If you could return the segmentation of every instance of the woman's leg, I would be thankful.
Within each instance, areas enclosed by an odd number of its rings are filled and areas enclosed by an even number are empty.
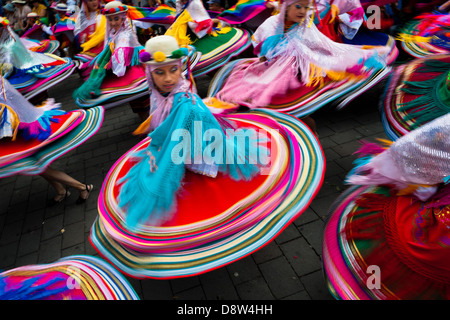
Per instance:
[[[56,202],[60,202],[61,201],[67,196],[68,196],[67,191],[64,185],[58,182],[53,180],[49,180],[45,175],[41,175],[44,179],[48,181],[48,182],[55,190],[57,194],[56,195],[53,200]]]
[[[92,185],[86,185],[73,178],[67,174],[61,171],[48,167],[45,172],[40,175],[49,182],[56,190],[58,194],[64,193],[66,191],[61,192],[61,186],[65,190],[64,185],[72,187],[76,189],[80,192],[80,198],[85,199],[88,197],[89,193],[92,189]]]

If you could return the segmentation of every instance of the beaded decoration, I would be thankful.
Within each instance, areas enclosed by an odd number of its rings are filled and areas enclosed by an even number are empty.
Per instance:
[[[9,24],[9,20],[5,18],[1,17],[0,18],[0,25],[2,25],[5,29]]]
[[[101,12],[103,15],[118,14],[116,13],[126,12],[128,9],[129,8],[125,5],[121,5],[116,7],[107,9],[105,8],[102,9]]]
[[[189,52],[187,48],[181,48],[172,52],[171,55],[167,56],[161,51],[157,51],[153,53],[153,56],[148,52],[143,49],[140,53],[139,56],[140,61],[144,63],[152,60],[156,62],[163,62],[168,58],[174,59],[178,59],[184,56],[187,56]]]

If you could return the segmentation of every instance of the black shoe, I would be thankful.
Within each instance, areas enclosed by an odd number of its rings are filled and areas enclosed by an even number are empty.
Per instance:
[[[91,184],[89,185],[85,185],[86,189],[82,191],[87,191],[87,195],[86,198],[82,198],[81,195],[80,193],[80,195],[76,201],[76,204],[80,204],[85,203],[89,196],[91,191],[93,190],[93,185]]]

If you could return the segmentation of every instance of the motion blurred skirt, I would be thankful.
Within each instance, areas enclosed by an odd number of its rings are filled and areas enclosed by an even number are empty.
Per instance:
[[[145,148],[149,143],[149,138],[144,139],[118,160],[110,170],[105,179],[100,193],[98,203],[99,215],[91,229],[90,241],[101,255],[126,274],[136,278],[152,278],[165,279],[192,276],[210,271],[240,259],[258,250],[277,236],[282,230],[303,213],[318,191],[322,183],[324,174],[324,158],[319,142],[307,126],[292,116],[269,111],[255,110],[249,112],[226,115],[228,120],[235,122],[240,127],[252,128],[266,132],[269,139],[267,146],[271,151],[271,161],[258,176],[247,182],[233,180],[229,177],[220,174],[215,178],[186,171],[182,188],[177,195],[177,210],[172,219],[161,226],[143,225],[134,233],[126,228],[125,221],[126,214],[118,206],[117,199],[119,190],[117,183],[128,171],[132,165],[130,157],[134,151]]]
[[[193,69],[192,68],[194,77],[200,76],[219,68],[251,46],[251,37],[250,32],[244,29],[235,28],[231,28],[231,30],[224,34],[217,34],[217,36],[213,36],[209,35],[195,41],[192,45],[202,54],[201,58]]]
[[[361,81],[345,80],[336,82],[324,77],[324,81],[315,85],[305,86],[295,90],[290,90],[286,95],[274,97],[268,106],[263,109],[268,109],[288,113],[297,117],[305,117],[311,114],[327,104],[335,104],[337,108],[342,109],[354,99],[375,85],[387,76],[391,71],[391,66],[374,73],[369,77]],[[213,97],[220,91],[235,67],[244,64],[249,64],[253,62],[254,58],[249,59],[240,59],[229,62],[216,73],[210,84],[207,95],[209,97]],[[252,108],[251,103],[245,106]]]
[[[60,122],[51,122],[51,127],[52,133],[45,141],[31,140],[25,140],[19,136],[13,141],[6,139],[0,139],[0,178],[11,176],[16,174],[33,175],[40,174],[55,160],[69,151],[77,147],[95,134],[101,126],[104,115],[104,108],[100,106],[86,110],[76,110],[68,112],[66,114],[54,117]]]
[[[130,66],[122,77],[118,77],[109,70],[100,87],[101,93],[99,96],[91,99],[83,99],[77,98],[75,102],[79,107],[86,108],[90,108],[98,105],[102,105],[107,109],[149,94],[147,81],[143,67],[139,66]]]
[[[8,80],[25,98],[29,99],[47,90],[70,76],[78,65],[78,62],[75,62],[71,59],[66,57],[61,59],[65,60],[65,63],[39,70],[39,72],[29,73],[20,72],[17,70],[10,72],[5,76]]]
[[[389,78],[384,93],[380,102],[380,108],[382,115],[382,122],[386,133],[393,141],[422,125],[449,112],[450,105],[443,94],[444,92],[447,96],[449,91],[446,83],[450,67],[450,55],[434,55],[414,60],[406,64],[396,67],[394,71]],[[439,93],[440,88],[445,89]]]
[[[125,278],[115,269],[103,260],[92,256],[82,255],[75,255],[62,258],[55,262],[47,264],[28,265],[5,271],[0,274],[0,298],[3,300],[139,300],[139,298],[134,290]]]
[[[421,300],[429,300],[450,299],[450,206],[427,208],[432,202],[423,203],[409,196],[397,196],[392,194],[387,187],[367,186],[352,186],[339,196],[330,209],[330,216],[325,229],[323,244],[323,266],[328,288],[336,299],[349,300]]]
[[[450,54],[450,35],[449,31],[450,23],[450,17],[446,14],[434,14],[430,13],[415,18],[404,26],[399,35],[399,39],[403,50],[413,57],[420,58],[430,55],[437,54]]]
[[[58,40],[45,40],[47,39],[41,40],[42,41],[32,39],[22,38],[22,40],[24,43],[25,47],[30,50],[35,52],[42,53],[53,53],[59,48],[60,44]]]

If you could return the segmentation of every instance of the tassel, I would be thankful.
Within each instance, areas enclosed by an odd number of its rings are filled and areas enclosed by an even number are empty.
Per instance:
[[[85,82],[77,89],[73,93],[73,97],[76,101],[76,99],[88,99],[93,97],[91,96],[99,96],[101,93],[100,87],[106,75],[105,67],[110,63],[111,55],[110,47],[106,45],[105,49],[90,63],[94,63],[93,70],[90,75],[86,82]]]
[[[216,32],[219,34],[225,34],[231,31],[231,27],[227,26],[226,27],[222,27],[217,30]]]
[[[392,145],[394,142],[391,140],[384,139],[380,138],[375,139],[379,141],[388,147]]]
[[[424,66],[422,66],[422,69],[426,70],[428,72],[443,72],[443,70],[449,70],[450,68],[450,64],[447,62],[435,59],[428,59],[430,60],[425,60]]]
[[[388,196],[384,194],[374,193],[364,193],[366,194],[362,194],[359,198],[355,200],[355,204],[363,208],[368,209],[372,211],[379,211],[383,210],[384,206],[384,202],[387,198]]]
[[[42,141],[46,139],[50,136],[51,132],[51,122],[58,123],[60,119],[54,118],[65,113],[63,110],[49,110],[45,111],[41,117],[35,121],[30,123],[25,123],[21,122],[18,127],[21,132],[23,138],[27,140],[32,140],[36,139]]]
[[[214,97],[211,97],[204,100],[203,100],[205,104],[209,107],[217,109],[227,110],[234,111],[232,110],[237,110],[239,107],[239,105],[233,104],[219,100],[218,99]]]
[[[446,185],[447,184],[450,182],[450,174],[448,177],[447,175],[444,179],[443,177],[443,181]]]
[[[46,53],[44,54],[56,60],[58,60],[62,62],[67,63],[65,62],[67,61],[62,58],[56,55],[48,53]]]
[[[358,150],[355,152],[354,153],[354,154],[371,155],[376,155],[381,153],[385,151],[387,148],[381,146],[375,143],[373,143],[362,141],[363,142],[363,146]]]
[[[318,22],[319,21],[318,25],[322,27],[323,27],[323,23],[319,13],[317,15]],[[316,12],[318,12],[317,5],[316,1],[314,0],[313,0],[314,10]]]
[[[191,64],[190,55],[188,54],[186,58],[187,58],[187,78],[189,79],[190,85],[190,90],[193,102],[193,104],[195,104],[195,100],[194,89],[195,82],[194,78],[192,74],[191,68]],[[188,96],[188,93],[185,94]]]
[[[425,206],[426,208],[430,208],[448,206],[450,205],[450,185],[446,185],[443,187],[430,199],[429,200]]]
[[[145,121],[141,123],[138,127],[132,134],[135,135],[148,134],[150,131],[149,126],[150,128],[150,126],[152,115],[150,115]]]
[[[353,161],[354,166],[355,167],[350,170],[345,179],[346,184],[347,183],[351,183],[351,178],[356,175],[359,172],[370,162],[373,157],[371,156],[366,156],[364,157],[358,158]]]
[[[4,101],[7,102],[7,100],[5,86],[3,74],[3,70],[4,69],[0,68],[0,73],[2,74],[0,74],[2,82],[2,94],[3,92]]]
[[[187,26],[188,22],[193,21],[188,11],[187,10],[183,10],[181,14],[177,17],[175,21],[167,30],[165,34],[165,35],[169,35],[172,36],[177,39],[179,46],[189,45],[192,44],[192,41],[189,34],[187,34]]]
[[[417,189],[420,186],[416,185],[408,185],[407,187],[398,191],[397,194],[399,196],[409,195],[414,193]]]
[[[308,28],[310,28],[314,20],[315,11],[314,9],[309,23]]]
[[[406,42],[422,43],[426,43],[430,42],[431,38],[432,37],[426,37],[408,34],[404,33],[399,33],[395,38],[396,40]]]

